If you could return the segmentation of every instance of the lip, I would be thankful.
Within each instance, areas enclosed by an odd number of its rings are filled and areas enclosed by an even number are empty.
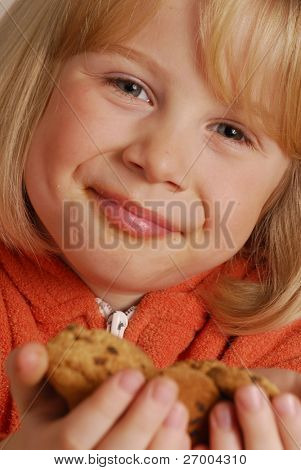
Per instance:
[[[169,232],[176,232],[182,234],[181,230],[162,216],[155,212],[145,208],[138,203],[132,200],[117,193],[109,191],[104,190],[96,186],[88,188],[91,190],[97,195],[101,203],[101,199],[102,201],[108,200],[113,201],[120,205],[126,211],[136,216],[135,218],[141,220],[141,222],[146,221],[150,222],[153,226],[152,231],[155,231],[158,236],[162,236]],[[157,228],[157,230],[153,229]]]

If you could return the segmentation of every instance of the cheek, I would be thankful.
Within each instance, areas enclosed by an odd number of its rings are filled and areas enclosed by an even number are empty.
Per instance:
[[[259,218],[263,206],[269,195],[269,191],[261,185],[261,188],[255,184],[245,185],[237,187],[233,184],[227,188],[224,187],[224,193],[219,193],[211,194],[208,209],[209,219],[206,223],[206,228],[211,232],[214,248],[224,251],[230,250],[236,252],[243,246],[251,234]]]
[[[76,100],[76,96],[81,96],[79,91],[71,88],[68,93],[62,89],[65,99],[62,98],[59,92],[55,90],[39,123],[35,130],[28,154],[25,172],[25,182],[33,191],[36,186],[36,192],[40,188],[40,198],[46,192],[54,196],[57,186],[70,190],[73,184],[73,176],[77,168],[87,160],[99,154],[99,141],[104,140],[99,132],[102,125],[101,120],[89,119],[89,114],[85,111],[81,100]]]
[[[251,234],[258,220],[261,208],[256,204],[251,204],[243,201],[236,206],[234,206],[233,211],[228,220],[229,234],[235,250],[239,250],[245,243]]]

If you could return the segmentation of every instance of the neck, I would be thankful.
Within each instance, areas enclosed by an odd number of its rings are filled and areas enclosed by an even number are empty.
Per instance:
[[[124,311],[134,305],[138,304],[144,295],[145,294],[128,294],[112,292],[105,293],[105,289],[100,289],[99,287],[89,284],[85,282],[92,291],[94,292],[95,296],[100,298],[107,302],[112,306],[113,310],[119,310]]]
[[[105,286],[94,285],[81,276],[79,272],[75,268],[63,254],[61,254],[60,257],[64,263],[68,265],[81,279],[90,289],[95,295],[95,296],[100,298],[109,303],[114,310],[120,310],[124,311],[134,305],[138,304],[141,299],[144,295],[144,293],[124,293],[111,291],[107,292],[107,287]]]

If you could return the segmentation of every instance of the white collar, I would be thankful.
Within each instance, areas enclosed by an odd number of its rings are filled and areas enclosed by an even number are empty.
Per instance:
[[[123,337],[123,335],[130,319],[134,313],[135,309],[136,309],[137,305],[132,306],[124,312],[120,310],[114,311],[111,305],[107,302],[102,299],[97,297],[95,300],[99,307],[100,313],[106,318],[107,322],[107,331],[109,331],[113,334],[119,337]]]

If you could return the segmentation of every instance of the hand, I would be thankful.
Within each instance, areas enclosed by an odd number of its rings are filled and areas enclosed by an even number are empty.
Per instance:
[[[209,420],[210,434],[210,449],[230,449],[234,450],[249,449],[286,449],[295,450],[301,448],[301,404],[300,400],[301,394],[301,375],[292,371],[283,369],[253,369],[250,371],[260,375],[264,375],[279,387],[281,394],[269,401],[263,390],[255,385],[241,387],[236,391],[233,404],[228,401],[218,403],[211,411]],[[226,424],[224,428],[218,425],[217,412],[225,413],[224,417],[228,415],[224,420]],[[252,410],[252,403],[255,404],[255,395],[252,399],[252,392],[256,393],[259,403],[259,408]],[[284,402],[291,405],[291,413],[284,412]],[[194,449],[209,449],[204,445],[199,445]]]
[[[170,379],[161,377],[155,378],[146,384],[143,374],[137,370],[122,371],[112,376],[89,396],[69,412],[64,401],[48,383],[43,389],[42,379],[48,369],[48,357],[46,349],[42,344],[30,343],[11,352],[6,363],[7,372],[10,379],[12,395],[16,402],[21,420],[20,429],[0,443],[0,447],[7,449],[174,449],[190,449],[190,438],[187,433],[188,415],[187,408],[177,399],[178,385]]]

